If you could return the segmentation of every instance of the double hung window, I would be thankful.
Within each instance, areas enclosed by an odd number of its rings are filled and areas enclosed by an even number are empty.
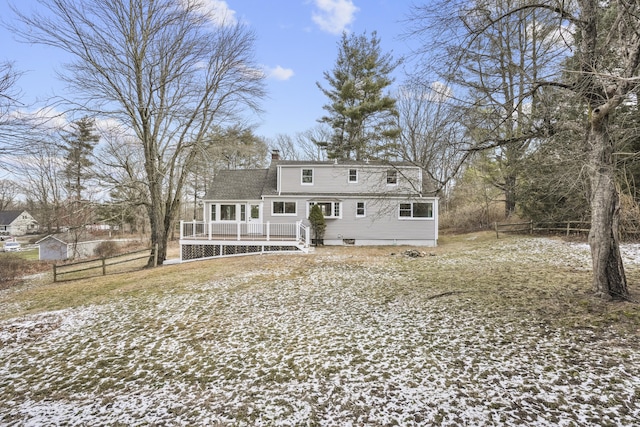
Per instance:
[[[386,171],[386,183],[389,185],[397,185],[398,181],[398,171],[394,169],[391,169]]]
[[[274,201],[272,203],[272,215],[296,215],[297,211],[297,207],[296,202]]]
[[[313,169],[302,169],[302,176],[301,181],[303,185],[312,185],[313,183]]]
[[[399,217],[402,219],[433,219],[433,203],[429,202],[416,202],[412,203],[401,203],[399,207]]]

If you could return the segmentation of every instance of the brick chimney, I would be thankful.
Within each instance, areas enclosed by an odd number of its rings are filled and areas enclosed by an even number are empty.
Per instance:
[[[280,160],[280,151],[277,149],[273,149],[271,155],[271,159],[272,161],[276,161]]]

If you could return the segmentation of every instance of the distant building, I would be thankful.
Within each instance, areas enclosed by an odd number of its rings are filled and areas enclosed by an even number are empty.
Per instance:
[[[0,239],[4,236],[21,236],[29,233],[33,233],[37,232],[39,228],[38,223],[33,217],[33,216],[26,211],[22,210],[10,210],[0,212]]]

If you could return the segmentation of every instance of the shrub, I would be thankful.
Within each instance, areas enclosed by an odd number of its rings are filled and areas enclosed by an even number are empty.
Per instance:
[[[18,279],[32,272],[32,262],[26,260],[15,254],[2,254],[0,257],[0,289],[7,288],[17,283]]]
[[[111,240],[107,240],[100,243],[94,250],[94,254],[99,257],[104,258],[116,255],[118,252],[118,247],[117,243]]]
[[[319,205],[314,204],[311,209],[309,216],[309,220],[313,231],[315,236],[315,243],[317,247],[319,243],[322,243],[326,227],[325,219],[321,209]]]

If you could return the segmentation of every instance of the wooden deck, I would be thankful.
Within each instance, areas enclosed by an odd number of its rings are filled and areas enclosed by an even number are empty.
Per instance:
[[[180,227],[181,261],[188,261],[226,256],[234,256],[272,252],[307,252],[310,244],[310,229],[301,222],[283,224],[257,223],[223,223],[190,221],[186,222],[182,221]]]

